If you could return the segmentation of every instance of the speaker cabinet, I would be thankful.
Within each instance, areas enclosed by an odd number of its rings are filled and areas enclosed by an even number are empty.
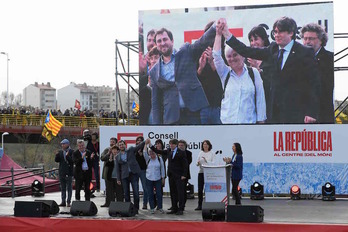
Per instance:
[[[51,215],[55,215],[59,213],[59,207],[57,203],[53,200],[35,200],[35,202],[42,202],[48,205],[49,205],[50,209],[50,213]]]
[[[264,209],[259,206],[243,205],[228,205],[227,208],[227,221],[230,222],[263,222],[264,214]]]
[[[98,210],[94,202],[90,201],[73,201],[71,206],[70,211],[71,215],[76,216],[93,216],[97,214]]]
[[[136,210],[132,202],[111,202],[109,206],[109,215],[113,217],[119,216],[122,217],[131,217],[136,215]]]
[[[50,206],[43,202],[39,202],[19,201],[15,201],[14,214],[14,216],[19,217],[49,217],[50,213]]]
[[[202,217],[204,221],[225,221],[225,203],[223,202],[203,202],[202,209]]]

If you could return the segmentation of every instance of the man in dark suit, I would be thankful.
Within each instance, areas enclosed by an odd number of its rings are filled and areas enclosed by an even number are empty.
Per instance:
[[[93,169],[92,161],[94,158],[94,154],[93,154],[85,148],[85,144],[84,141],[79,139],[77,142],[78,149],[73,153],[73,161],[75,165],[74,173],[75,181],[75,198],[76,200],[80,200],[80,192],[82,188],[82,186],[84,186],[85,198],[86,201],[90,201],[90,197],[91,193],[90,189],[90,185],[92,177],[92,167]]]
[[[116,164],[119,164],[114,167],[115,169],[116,167],[117,184],[120,185],[122,184],[126,202],[130,202],[130,184],[132,185],[134,200],[134,206],[138,211],[139,207],[139,177],[141,170],[139,165],[136,159],[136,153],[145,146],[143,142],[134,147],[133,146],[127,149],[126,150],[126,145],[124,141],[120,140],[118,144],[120,152],[116,157]]]
[[[201,124],[200,111],[209,106],[209,104],[204,92],[203,88],[197,76],[197,63],[202,53],[212,42],[215,35],[215,29],[211,28],[199,39],[195,43],[191,44],[187,43],[182,46],[179,51],[175,52],[173,48],[174,41],[172,33],[168,30],[163,28],[156,32],[155,39],[156,45],[161,54],[161,58],[150,71],[152,94],[153,124]]]
[[[171,201],[172,204],[171,211],[167,213],[170,214],[183,215],[185,204],[185,197],[184,195],[185,191],[184,185],[187,177],[188,163],[186,153],[177,147],[178,143],[178,139],[171,139],[169,142],[170,148],[163,150],[158,150],[153,146],[150,147],[155,153],[160,154],[168,160],[168,168],[167,175],[169,178],[169,185],[170,189]]]
[[[65,206],[70,207],[71,200],[72,194],[72,187],[73,165],[73,161],[72,157],[73,151],[70,147],[70,143],[68,139],[63,139],[60,144],[61,144],[62,150],[58,151],[58,152],[55,157],[55,162],[59,163],[59,177],[61,189],[61,198],[62,200],[60,205],[58,206]],[[66,191],[68,194],[67,200],[66,197]]]
[[[245,45],[230,33],[227,26],[226,19],[218,19],[216,26],[216,30],[222,30],[222,33],[226,40],[226,43],[242,56],[260,60],[268,60],[273,63],[271,90],[270,102],[266,104],[270,104],[271,118],[270,122],[277,123],[313,123],[317,122],[318,118],[320,95],[320,83],[317,66],[313,58],[314,54],[313,49],[306,47],[295,41],[296,37],[297,27],[296,22],[292,19],[288,17],[283,17],[275,21],[273,28],[273,32],[275,39],[268,47],[262,48],[252,48]]]
[[[190,165],[192,162],[192,152],[188,150],[187,149],[187,142],[184,140],[179,140],[178,143],[178,148],[183,151],[185,152],[188,164],[187,167],[187,177],[184,181],[184,192],[185,202],[184,207],[185,207],[187,199],[187,194],[186,189],[189,179],[191,179],[190,170]]]
[[[301,32],[301,37],[304,45],[308,46],[313,48],[315,53],[315,59],[318,65],[321,84],[320,106],[319,115],[319,123],[334,123],[334,110],[333,99],[334,77],[334,54],[324,48],[326,45],[328,40],[328,36],[323,27],[315,23],[311,23],[302,27]]]

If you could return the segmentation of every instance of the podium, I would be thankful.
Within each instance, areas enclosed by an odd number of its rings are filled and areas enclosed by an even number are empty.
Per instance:
[[[224,205],[229,205],[230,201],[230,188],[231,182],[230,178],[231,174],[231,165],[229,164],[227,165],[213,165],[215,166],[209,165],[203,165],[204,171],[205,193],[205,202],[223,202],[226,204]]]

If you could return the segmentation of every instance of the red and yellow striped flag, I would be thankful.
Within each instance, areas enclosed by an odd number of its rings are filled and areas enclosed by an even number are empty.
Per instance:
[[[56,119],[55,119],[51,113],[51,111],[49,111],[46,117],[44,126],[48,131],[52,132],[52,135],[55,136],[58,134],[63,124]]]

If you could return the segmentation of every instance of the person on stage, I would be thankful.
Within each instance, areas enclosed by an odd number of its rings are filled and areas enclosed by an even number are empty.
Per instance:
[[[72,157],[73,151],[70,147],[70,143],[68,139],[63,139],[60,144],[61,144],[62,150],[58,151],[58,152],[55,157],[55,162],[59,163],[59,177],[61,189],[61,198],[62,200],[60,206],[64,207],[65,206],[70,207],[71,200],[72,196],[72,186],[73,166],[73,162]],[[67,201],[66,199],[66,191],[68,194]]]
[[[78,149],[73,153],[73,159],[75,166],[74,174],[75,180],[75,199],[79,201],[80,199],[80,192],[82,188],[82,186],[84,186],[85,198],[86,201],[90,201],[91,194],[90,185],[92,177],[92,172],[93,164],[92,164],[94,157],[95,154],[86,149],[85,145],[84,140],[79,139],[77,142]]]
[[[214,162],[214,155],[212,151],[211,152],[212,147],[212,143],[208,140],[204,140],[202,144],[202,147],[200,152],[198,156],[196,165],[199,167],[198,180],[198,207],[194,210],[202,210],[203,195],[204,181],[204,169],[201,165],[206,165],[213,164]]]
[[[243,158],[242,154],[243,154],[241,146],[239,143],[234,143],[232,147],[233,153],[234,153],[232,157],[233,158],[227,157],[223,158],[223,161],[227,164],[231,164],[232,166],[231,178],[232,182],[232,193],[235,199],[235,204],[237,205],[241,205],[241,201],[240,197],[238,193],[238,187],[241,180],[243,176]]]

